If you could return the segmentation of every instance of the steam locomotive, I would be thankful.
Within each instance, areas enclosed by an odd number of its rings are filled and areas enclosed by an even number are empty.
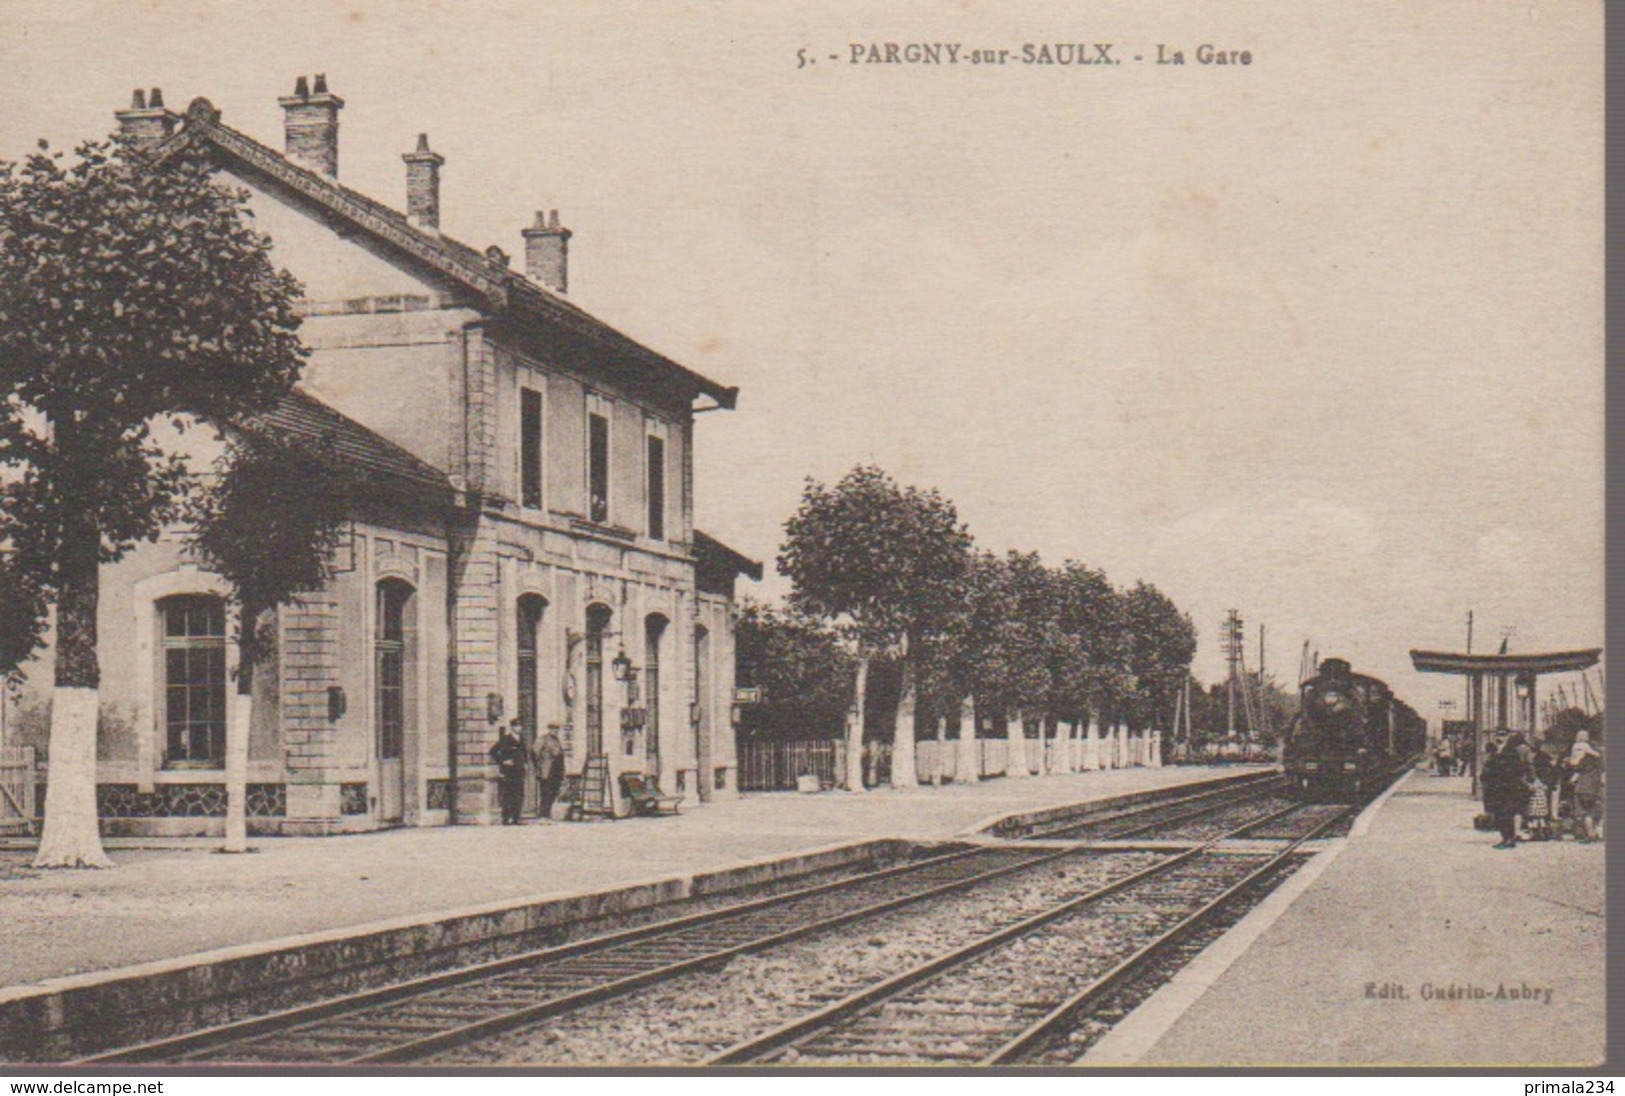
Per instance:
[[[1346,660],[1331,658],[1321,661],[1316,676],[1302,683],[1299,714],[1292,721],[1282,748],[1282,766],[1305,798],[1346,801],[1381,789],[1416,760],[1426,747],[1426,723],[1410,706],[1397,699],[1382,680],[1354,673]]]

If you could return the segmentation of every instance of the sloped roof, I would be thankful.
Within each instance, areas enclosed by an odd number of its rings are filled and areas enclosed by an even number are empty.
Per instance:
[[[759,561],[752,560],[697,528],[694,532],[694,546],[696,557],[701,565],[719,573],[725,572],[730,575],[743,574],[755,581],[762,581],[763,567]]]
[[[441,495],[448,503],[456,490],[446,475],[399,446],[306,393],[296,390],[281,399],[274,408],[242,424],[245,431],[273,433],[327,446],[350,467],[369,477],[383,477],[413,488]]]
[[[546,290],[504,266],[491,262],[478,250],[446,236],[418,229],[404,214],[289,160],[286,156],[221,123],[219,110],[202,97],[193,100],[184,116],[182,128],[158,147],[155,154],[160,160],[190,148],[205,148],[248,170],[282,184],[379,243],[437,271],[491,304],[492,308],[520,321],[543,324],[660,381],[679,383],[729,409],[735,406],[738,390],[705,377],[639,343],[574,304]]]

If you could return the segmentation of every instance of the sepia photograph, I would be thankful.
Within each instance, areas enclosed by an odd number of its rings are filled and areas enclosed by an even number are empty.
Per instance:
[[[515,1070],[1022,1074],[1256,1068],[1488,1070],[1574,1080],[1607,1063],[1603,4],[1576,0],[1097,2],[409,0],[0,0],[0,934],[0,1075],[107,1076]]]

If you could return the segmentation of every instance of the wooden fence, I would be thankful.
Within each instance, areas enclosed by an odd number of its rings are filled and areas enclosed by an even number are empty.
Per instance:
[[[35,751],[33,746],[0,747],[0,833],[25,833],[31,831],[36,817],[35,793],[36,783]]]

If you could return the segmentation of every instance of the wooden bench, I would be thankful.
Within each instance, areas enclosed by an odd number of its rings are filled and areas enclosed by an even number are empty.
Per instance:
[[[655,781],[641,774],[622,774],[620,778],[621,789],[633,813],[641,815],[657,815],[665,810],[675,816],[684,797],[680,795],[666,795]]]

